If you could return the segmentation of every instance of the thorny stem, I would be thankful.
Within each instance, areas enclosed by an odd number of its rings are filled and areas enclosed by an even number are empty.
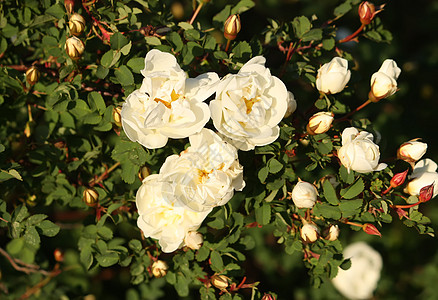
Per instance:
[[[360,24],[362,25],[352,34],[339,41],[338,43],[344,43],[349,41],[353,39],[364,29],[365,25],[364,24]]]
[[[120,162],[118,162],[116,163],[103,173],[97,178],[89,183],[90,187],[92,187],[100,182],[108,176],[108,174],[118,167],[120,164]]]
[[[189,23],[189,24],[193,24],[193,23],[200,11],[204,3],[202,2],[201,2],[194,13]]]
[[[339,119],[335,120],[334,119],[334,123],[336,123],[341,122],[346,120],[355,113],[362,109],[366,106],[371,103],[371,100],[368,99],[361,105],[349,113],[347,114],[343,117]]]

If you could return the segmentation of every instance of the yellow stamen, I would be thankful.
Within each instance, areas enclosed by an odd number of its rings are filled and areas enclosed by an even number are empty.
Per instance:
[[[171,109],[171,103],[174,101],[178,100],[180,98],[180,94],[178,94],[174,91],[176,90],[172,90],[171,95],[171,101],[166,101],[159,98],[155,98],[154,101],[159,102],[161,102],[166,108]]]
[[[260,99],[256,98],[249,99],[249,100],[244,97],[243,96],[244,103],[245,101],[246,108],[246,112],[247,114],[251,113],[252,109],[252,108],[255,103],[260,101]]]

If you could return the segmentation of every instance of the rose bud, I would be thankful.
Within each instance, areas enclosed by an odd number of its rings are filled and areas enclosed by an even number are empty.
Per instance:
[[[172,14],[175,19],[180,20],[184,17],[184,8],[181,2],[173,2],[171,5],[170,9]]]
[[[350,79],[351,73],[348,69],[348,60],[338,57],[334,57],[330,62],[323,65],[318,71],[316,81],[316,86],[319,91],[326,94],[335,94],[340,92],[343,90]]]
[[[121,107],[115,107],[114,106],[112,115],[113,117],[114,123],[119,127],[123,126],[122,125],[121,118]]]
[[[69,24],[70,33],[75,36],[78,36],[82,34],[85,28],[85,20],[80,14],[76,13],[70,17]]]
[[[227,288],[229,284],[228,283],[228,277],[227,277],[223,275],[213,275],[210,280],[212,285],[217,288],[221,290],[223,290]]]
[[[62,262],[64,259],[64,255],[62,251],[60,249],[56,248],[53,253],[55,261],[60,262]]]
[[[89,189],[85,189],[83,193],[83,200],[87,206],[88,206],[92,207],[97,205],[99,196],[97,192],[93,189],[91,188],[87,188]]]
[[[421,159],[422,156],[426,153],[427,147],[428,147],[426,143],[420,142],[419,143],[418,139],[414,139],[409,141],[402,144],[399,148],[397,152],[397,158],[405,161],[409,163],[412,163],[417,161]]]
[[[167,273],[168,267],[167,263],[161,260],[156,260],[152,265],[152,273],[156,278],[160,278],[165,276]]]
[[[310,118],[306,128],[308,134],[311,135],[321,134],[326,132],[330,129],[332,122],[334,118],[334,114],[330,112],[319,112],[315,114]]]
[[[377,228],[373,225],[369,223],[365,223],[362,228],[367,234],[372,235],[376,235],[381,237],[381,234]]]
[[[297,103],[294,96],[292,92],[288,91],[287,94],[288,94],[287,103],[287,109],[285,114],[283,118],[286,118],[290,116],[295,111],[297,107]]]
[[[377,72],[372,75],[371,80],[371,89],[369,93],[369,100],[373,102],[377,102],[382,99],[390,96],[394,94],[397,90],[397,80],[401,72],[401,69],[397,67],[397,65],[395,61],[391,59],[386,59],[383,63],[381,67]]]
[[[304,241],[308,243],[312,243],[316,241],[319,237],[320,230],[319,229],[315,224],[311,223],[306,223],[308,224],[304,224],[300,231],[301,237]]]
[[[299,181],[295,186],[292,191],[291,196],[294,203],[296,207],[301,208],[311,208],[314,206],[317,199],[318,193],[316,187],[312,184],[307,182],[301,181]]]
[[[146,166],[142,166],[139,171],[138,176],[140,180],[141,181],[142,181],[147,177],[150,175],[150,169]]]
[[[199,250],[203,243],[203,235],[200,233],[195,231],[191,231],[187,233],[184,240],[185,245],[189,248],[193,250]]]
[[[82,55],[85,49],[85,46],[83,42],[78,38],[74,36],[75,37],[71,37],[66,40],[65,48],[67,53],[71,59],[75,60],[79,59]]]
[[[424,203],[425,202],[429,201],[433,196],[434,192],[434,183],[431,183],[433,184],[424,187],[420,190],[419,197],[419,201]]]
[[[432,198],[438,195],[438,174],[436,171],[438,167],[434,161],[430,159],[422,159],[415,164],[413,171],[410,177],[410,180],[403,192],[410,194],[412,196],[419,196],[423,188],[430,185],[434,186],[433,190],[433,194]]]
[[[408,169],[403,172],[395,174],[390,181],[390,186],[393,188],[397,187],[403,184],[407,176],[408,170]]]
[[[40,73],[37,67],[33,66],[26,71],[26,80],[30,85],[34,85],[39,79],[40,77]]]
[[[66,10],[68,14],[72,14],[74,10],[74,0],[64,0],[64,5]]]
[[[338,225],[331,225],[328,232],[327,236],[325,238],[326,240],[333,241],[337,240],[339,236],[340,230]]]
[[[240,17],[238,14],[234,14],[230,16],[229,16],[225,22],[224,27],[224,37],[228,40],[234,40],[237,36],[241,29],[241,24]]]
[[[273,295],[269,294],[267,294],[265,293],[261,299],[262,300],[276,300],[276,299]]]
[[[375,12],[375,5],[367,1],[363,1],[359,6],[358,12],[359,14],[360,20],[362,24],[366,25],[370,24],[374,17],[376,13]]]

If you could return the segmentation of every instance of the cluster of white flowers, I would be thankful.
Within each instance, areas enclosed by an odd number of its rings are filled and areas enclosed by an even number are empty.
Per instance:
[[[190,147],[180,154],[167,157],[158,174],[151,175],[145,178],[136,195],[136,200],[139,216],[137,223],[144,235],[158,240],[164,252],[172,252],[184,245],[193,249],[201,247],[202,239],[196,231],[214,207],[226,204],[232,197],[235,190],[240,191],[244,188],[243,169],[239,163],[237,149],[250,150],[257,146],[267,145],[278,138],[280,121],[296,109],[296,102],[292,93],[288,92],[283,82],[276,77],[271,75],[269,69],[264,66],[265,60],[262,56],[255,57],[246,63],[237,74],[227,75],[221,81],[216,73],[206,73],[194,78],[188,78],[185,72],[181,69],[173,55],[156,50],[152,50],[147,53],[145,60],[145,68],[140,72],[144,77],[141,87],[128,96],[121,111],[122,126],[128,138],[150,149],[162,148],[170,138],[176,139],[189,137]],[[204,127],[211,117],[219,135]],[[207,105],[204,101],[215,93],[216,97]],[[197,240],[192,242],[194,236]]]

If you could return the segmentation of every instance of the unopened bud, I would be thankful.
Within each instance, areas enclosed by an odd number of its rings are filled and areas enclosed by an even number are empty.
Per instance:
[[[363,1],[359,6],[359,7],[358,11],[360,20],[362,24],[366,25],[370,24],[374,17],[376,13],[374,4],[371,3],[367,1]]]
[[[200,233],[195,231],[191,231],[187,233],[184,240],[185,245],[189,248],[193,250],[197,250],[200,249],[203,243],[203,235]]]
[[[267,294],[265,293],[261,299],[262,300],[276,300],[276,299],[273,295],[269,294]]]
[[[362,228],[367,234],[372,235],[376,235],[381,237],[382,236],[378,229],[372,224],[369,223],[365,223]]]
[[[32,128],[34,124],[31,124],[34,122],[29,121],[27,122],[26,123],[24,131],[24,135],[28,138],[31,136],[32,132]]]
[[[414,139],[409,141],[402,144],[397,151],[397,158],[405,161],[409,163],[413,163],[421,159],[422,156],[426,153],[427,149],[427,144],[422,142],[418,141],[418,139]]]
[[[170,8],[171,10],[171,12],[175,19],[179,20],[183,18],[184,16],[184,8],[180,1],[176,2],[174,2],[172,3]]]
[[[85,49],[85,46],[83,42],[78,38],[74,36],[69,38],[66,41],[65,48],[67,53],[71,59],[75,60],[79,59],[82,55]]]
[[[142,166],[139,171],[138,176],[140,180],[141,181],[142,181],[147,177],[150,175],[150,169],[146,166]]]
[[[334,114],[330,112],[319,112],[315,114],[309,119],[309,122],[306,128],[308,134],[311,135],[321,134],[327,132],[330,128],[334,118]]]
[[[77,36],[81,35],[84,31],[85,27],[85,20],[80,14],[76,13],[70,17],[69,24],[69,29],[71,34],[75,36]]]
[[[122,126],[121,117],[121,107],[114,107],[112,117],[113,115],[114,122],[117,126],[121,127]]]
[[[33,66],[26,71],[26,80],[30,85],[34,85],[39,79],[40,77],[40,73],[37,67]]]
[[[227,288],[229,284],[228,281],[228,277],[227,277],[224,275],[213,275],[211,278],[211,284],[215,287],[221,290],[223,290]]]
[[[337,240],[339,236],[340,230],[338,225],[331,225],[328,232],[327,236],[325,238],[326,240],[333,241]]]
[[[316,188],[313,184],[303,181],[299,181],[295,186],[292,191],[291,194],[292,199],[294,203],[297,208],[311,208],[315,205],[318,195],[317,189]]]
[[[297,108],[297,102],[292,92],[288,91],[287,105],[287,109],[285,114],[283,118],[286,118],[290,116]]]
[[[89,188],[87,189],[85,189],[83,193],[83,200],[87,206],[93,207],[93,206],[97,205],[99,196],[97,192],[93,189]]]
[[[60,262],[62,262],[64,259],[64,255],[62,251],[60,249],[56,248],[53,253],[55,261]]]
[[[434,192],[434,183],[433,183],[430,185],[426,186],[422,188],[421,189],[419,195],[419,201],[424,203],[425,202],[429,201],[433,196]]]
[[[224,35],[226,39],[230,40],[234,40],[237,36],[241,29],[241,24],[240,17],[238,14],[234,14],[230,16],[229,16],[225,22],[224,27]]]
[[[74,10],[74,0],[64,0],[64,5],[66,10],[68,14],[72,14]]]
[[[160,278],[165,276],[167,274],[168,266],[166,262],[160,260],[156,260],[152,265],[152,273],[156,278]]]
[[[392,178],[390,182],[391,187],[394,188],[399,186],[403,184],[407,176],[408,170],[408,169],[403,172],[395,174]]]
[[[316,241],[319,237],[320,230],[319,229],[315,224],[311,223],[307,223],[306,225],[305,223],[301,229],[301,237],[304,241],[308,243],[312,243]]]
[[[36,202],[37,198],[36,195],[29,195],[26,200],[26,204],[32,207],[36,206],[37,202],[37,200]]]

